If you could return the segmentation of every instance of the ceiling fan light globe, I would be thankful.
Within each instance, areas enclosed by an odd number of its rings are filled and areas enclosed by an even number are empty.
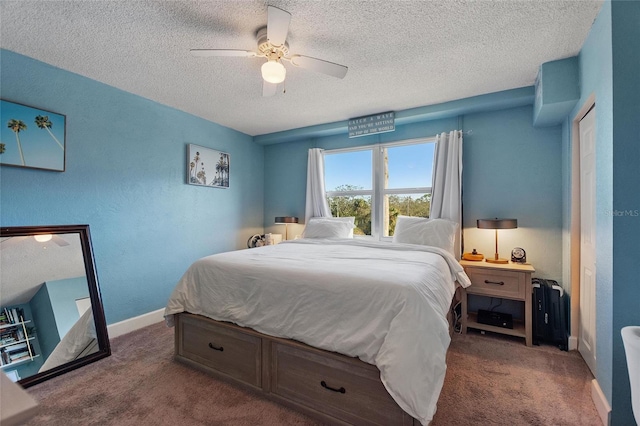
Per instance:
[[[286,70],[284,66],[280,63],[276,61],[269,60],[262,65],[261,70],[262,76],[264,80],[270,83],[274,84],[278,84],[283,82],[286,76]]]

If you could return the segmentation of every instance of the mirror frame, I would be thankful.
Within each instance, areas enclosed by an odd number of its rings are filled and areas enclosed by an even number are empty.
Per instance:
[[[81,367],[111,355],[111,351],[106,322],[97,276],[90,235],[89,225],[67,225],[0,227],[0,237],[31,236],[41,234],[79,234],[90,298],[93,314],[98,344],[98,351],[40,373],[22,379],[17,382],[25,388],[36,384]]]

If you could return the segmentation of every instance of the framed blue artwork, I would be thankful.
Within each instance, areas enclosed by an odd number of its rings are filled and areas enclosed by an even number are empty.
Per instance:
[[[0,130],[0,165],[57,171],[65,172],[65,159],[66,147],[65,143],[66,119],[64,115],[0,99],[0,115],[2,123]]]

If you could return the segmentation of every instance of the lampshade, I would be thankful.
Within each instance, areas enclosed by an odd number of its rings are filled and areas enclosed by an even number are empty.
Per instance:
[[[517,228],[517,219],[503,219],[495,218],[493,219],[481,219],[477,220],[477,228],[482,229],[513,229]]]
[[[262,65],[261,70],[262,76],[264,80],[270,83],[277,84],[283,82],[285,78],[286,74],[286,70],[282,63],[278,62],[274,60],[269,60]]]
[[[277,224],[281,224],[298,223],[298,217],[292,217],[287,216],[283,217],[275,217],[275,223]]]

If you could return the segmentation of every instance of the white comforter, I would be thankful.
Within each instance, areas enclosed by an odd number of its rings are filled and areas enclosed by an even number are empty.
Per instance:
[[[81,356],[88,354],[88,349],[95,349],[97,342],[97,337],[92,308],[88,308],[85,312],[73,325],[47,358],[38,372],[43,372],[63,364],[77,359]]]
[[[268,335],[298,340],[312,346],[359,358],[378,367],[383,384],[400,407],[426,425],[432,419],[443,383],[446,369],[445,357],[450,340],[446,316],[455,290],[455,280],[465,287],[471,283],[456,259],[444,250],[435,247],[362,241],[357,239],[331,240],[302,239],[259,248],[218,254],[200,259],[190,266],[173,291],[165,311],[167,324],[173,326],[173,313],[188,312],[248,327]]]

